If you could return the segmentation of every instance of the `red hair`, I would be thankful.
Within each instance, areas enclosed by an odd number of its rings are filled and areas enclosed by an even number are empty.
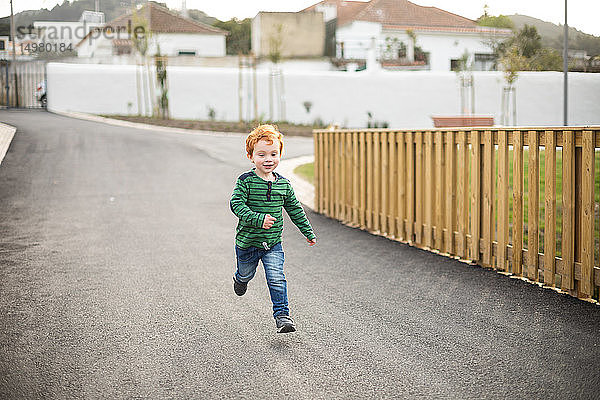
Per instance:
[[[246,150],[249,157],[252,157],[254,150],[255,145],[261,140],[266,140],[269,144],[273,144],[275,141],[279,141],[279,146],[280,154],[282,154],[283,148],[283,136],[278,130],[277,125],[264,124],[257,127],[247,136],[246,141]]]

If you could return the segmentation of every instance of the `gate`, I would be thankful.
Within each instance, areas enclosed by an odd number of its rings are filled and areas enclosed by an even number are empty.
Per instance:
[[[46,85],[46,65],[47,61],[43,60],[25,61],[16,61],[13,69],[13,63],[9,60],[0,60],[0,105],[18,108],[42,108],[43,106],[36,95],[36,90],[40,84],[44,84],[44,92]]]

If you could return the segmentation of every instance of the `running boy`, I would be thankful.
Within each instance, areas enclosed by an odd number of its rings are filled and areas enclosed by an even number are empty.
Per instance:
[[[301,205],[295,196],[293,188],[288,180],[274,171],[279,163],[283,148],[283,136],[274,125],[260,125],[246,137],[246,147],[247,157],[255,164],[254,168],[238,177],[230,202],[230,209],[240,219],[236,228],[235,247],[237,266],[233,279],[235,293],[241,297],[246,291],[248,282],[254,277],[260,259],[262,261],[273,306],[273,313],[278,333],[286,333],[295,331],[295,324],[289,314],[286,279],[283,270],[284,254],[281,242],[281,235],[283,228],[282,206],[286,211],[291,219],[305,237],[310,246],[316,244],[316,237]]]

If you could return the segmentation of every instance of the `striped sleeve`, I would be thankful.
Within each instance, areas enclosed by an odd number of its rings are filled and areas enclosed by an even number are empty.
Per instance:
[[[246,184],[242,179],[238,179],[230,201],[230,207],[233,213],[243,222],[248,225],[259,228],[262,228],[264,219],[266,214],[255,212],[247,205],[248,197],[248,189]]]
[[[311,240],[316,238],[310,223],[303,209],[301,204],[296,197],[292,186],[288,183],[288,193],[284,201],[284,205],[283,206],[292,221],[298,228],[307,239]]]

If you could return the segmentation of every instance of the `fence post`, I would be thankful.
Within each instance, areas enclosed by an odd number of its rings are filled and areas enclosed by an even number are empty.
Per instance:
[[[467,236],[469,225],[469,156],[467,134],[465,131],[460,131],[458,135],[459,148],[458,155],[458,180],[457,178],[458,219],[459,247],[458,254],[464,259],[468,259]]]
[[[366,189],[367,185],[366,168],[368,164],[366,160],[366,155],[365,132],[360,131],[359,138],[360,179],[359,183],[360,187],[359,189],[360,193],[359,212],[359,223],[361,228],[364,229],[366,228]]]
[[[390,238],[395,238],[397,235],[397,226],[396,222],[397,218],[397,199],[398,187],[397,185],[398,181],[397,177],[398,171],[396,152],[396,138],[399,134],[396,132],[389,132],[387,136],[389,154],[389,158],[388,165],[389,163],[388,184],[388,202],[386,220],[388,234]]]
[[[436,249],[443,253],[444,250],[443,235],[443,231],[445,220],[444,193],[445,186],[444,181],[445,177],[444,170],[445,164],[444,157],[443,134],[442,130],[435,133],[435,166],[436,181],[435,192],[436,196],[435,205],[435,223],[436,227],[434,244]]]
[[[574,290],[575,230],[575,149],[574,132],[565,130],[562,134],[563,143],[562,144],[562,184],[563,188],[562,197],[563,208],[562,235],[562,255],[561,288],[566,291],[570,291]]]
[[[414,204],[415,210],[415,237],[414,239],[417,244],[421,246],[423,245],[423,239],[422,235],[423,229],[423,195],[424,191],[423,188],[424,184],[423,179],[423,134],[420,130],[415,133],[415,200]]]
[[[456,254],[454,247],[454,231],[456,223],[456,156],[455,135],[455,131],[449,131],[445,133],[447,139],[445,152],[446,156],[446,205],[446,225],[447,233],[445,239],[445,252],[448,254]]]
[[[422,174],[420,178],[425,182],[425,203],[424,210],[425,214],[424,221],[425,224],[423,245],[430,248],[435,248],[435,244],[433,239],[434,209],[434,205],[436,169],[435,170],[434,162],[433,133],[428,131],[425,134],[425,166],[422,170]]]
[[[539,234],[539,179],[539,141],[538,132],[530,130],[528,136],[529,142],[528,157],[529,155],[528,170],[528,241],[527,277],[535,281],[539,281],[538,270]]]
[[[381,172],[379,177],[380,181],[380,194],[381,198],[380,207],[380,211],[377,218],[380,220],[380,230],[381,234],[389,233],[387,226],[387,218],[388,186],[388,174],[389,168],[387,138],[388,133],[381,133],[379,144],[381,148]]]
[[[372,211],[373,225],[373,230],[377,233],[380,229],[380,178],[381,170],[380,147],[380,134],[376,130],[373,134],[373,168],[372,172],[373,188],[373,207]]]
[[[594,131],[583,131],[582,142],[582,200],[581,225],[582,233],[581,237],[582,245],[581,264],[581,292],[587,297],[592,297],[594,288],[594,193],[595,173],[594,168],[595,148]]]
[[[398,148],[397,151],[397,209],[396,236],[397,239],[405,241],[407,240],[406,236],[405,223],[404,223],[406,216],[406,201],[407,185],[406,176],[407,172],[406,153],[406,142],[405,140],[407,135],[403,132],[399,132],[395,136]]]
[[[480,136],[480,132],[475,130],[471,131],[471,191],[471,253],[470,258],[474,261],[479,261],[480,257],[480,244],[479,246],[480,234],[481,210],[480,211],[481,201],[481,159]]]
[[[544,240],[544,283],[547,285],[555,285],[555,266],[556,244],[556,133],[553,131],[545,131],[545,145],[544,149],[545,159],[545,217]]]
[[[508,190],[509,184],[508,149],[508,131],[498,131],[499,144],[498,151],[498,235],[497,258],[497,268],[502,271],[507,270],[507,248],[509,233],[509,206],[508,202],[509,196]]]
[[[482,167],[483,171],[482,188],[482,234],[484,246],[482,262],[485,267],[492,267],[492,247],[494,232],[493,204],[494,204],[493,192],[494,174],[494,150],[492,132],[487,130],[483,132],[483,163]]]
[[[373,172],[374,168],[373,161],[373,132],[366,132],[366,149],[367,155],[366,178],[366,226],[369,231],[373,229],[373,194],[374,190],[373,185]]]
[[[352,225],[355,227],[359,226],[359,197],[361,192],[359,190],[359,175],[361,172],[359,164],[359,134],[356,132],[352,132],[352,152],[353,156],[352,161],[353,168],[353,172],[352,191],[353,189],[352,197],[353,201],[352,206]]]
[[[405,240],[411,245],[414,241],[415,207],[415,147],[413,139],[413,132],[408,132],[406,136],[406,162],[407,166],[406,185],[406,215],[407,223]]]

